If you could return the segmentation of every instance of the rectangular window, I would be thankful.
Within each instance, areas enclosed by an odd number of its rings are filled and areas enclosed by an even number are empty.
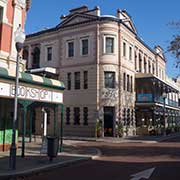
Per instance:
[[[106,53],[114,53],[114,38],[112,37],[106,37]]]
[[[130,82],[129,75],[127,75],[127,89],[128,93],[130,90]]]
[[[88,71],[84,71],[84,89],[88,89]]]
[[[133,92],[133,77],[131,75],[130,80],[130,91]]]
[[[132,58],[132,47],[129,47],[129,59],[131,62]]]
[[[126,44],[127,43],[123,42],[123,56],[126,57]]]
[[[0,7],[0,24],[2,22],[3,18],[3,7]]]
[[[51,61],[52,59],[52,47],[48,47],[47,50],[47,61]]]
[[[137,70],[137,57],[136,53],[134,53],[135,61],[135,70]]]
[[[74,125],[80,125],[80,108],[78,107],[74,107]]]
[[[74,55],[74,42],[72,41],[70,42],[68,42],[68,57],[73,57]]]
[[[70,90],[71,90],[71,73],[68,73],[67,76],[67,89]]]
[[[75,72],[74,75],[74,82],[75,84],[74,85],[75,89],[80,89],[80,72]]]
[[[88,125],[88,107],[84,107],[83,109],[83,113],[84,125]]]
[[[89,40],[87,39],[83,39],[81,40],[81,44],[82,48],[81,46],[82,50],[81,48],[81,54],[84,55],[88,55],[89,51],[88,53],[89,47],[88,48],[89,44]]]
[[[115,88],[115,72],[104,72],[105,84],[105,88]]]
[[[70,107],[67,107],[66,110],[66,124],[69,125],[70,123]]]
[[[123,73],[123,88],[125,92],[126,89],[126,73]]]

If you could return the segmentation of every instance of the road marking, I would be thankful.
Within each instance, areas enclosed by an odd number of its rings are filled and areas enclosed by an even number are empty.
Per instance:
[[[155,169],[155,167],[148,169],[135,174],[130,175],[132,178],[129,180],[139,180],[143,178],[148,179],[149,179]]]

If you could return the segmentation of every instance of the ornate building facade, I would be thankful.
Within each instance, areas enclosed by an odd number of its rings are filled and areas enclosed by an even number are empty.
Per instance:
[[[152,94],[152,92],[147,93],[143,90],[136,89],[145,84],[136,85],[136,79],[144,78],[150,76],[158,81],[162,82],[172,90],[175,95],[173,101],[177,103],[178,99],[177,95],[178,91],[178,87],[170,85],[166,82],[166,78],[165,69],[166,61],[164,57],[162,48],[158,46],[152,49],[139,38],[136,29],[132,20],[128,13],[124,10],[117,10],[116,16],[106,15],[101,15],[99,6],[91,10],[85,6],[70,10],[68,15],[61,17],[61,22],[55,27],[28,35],[26,40],[24,54],[27,64],[28,69],[47,67],[56,67],[59,79],[65,82],[66,89],[64,95],[64,102],[65,106],[64,111],[64,131],[65,135],[82,136],[96,136],[97,128],[101,127],[102,132],[101,136],[117,136],[119,127],[123,129],[123,135],[135,135],[137,132],[137,126],[142,126],[142,120],[145,115],[135,116],[135,112],[138,113],[141,106],[146,107],[147,103],[151,103],[152,107],[158,106],[152,98],[150,102],[143,101],[143,97],[146,98],[147,94]],[[149,121],[156,121],[153,116],[145,118]],[[161,90],[159,96],[163,95]],[[176,105],[176,110],[179,111],[179,109]]]

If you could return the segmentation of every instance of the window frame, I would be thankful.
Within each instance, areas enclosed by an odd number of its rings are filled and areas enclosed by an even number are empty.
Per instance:
[[[70,72],[68,73],[67,74],[67,90],[71,90],[72,82],[71,84],[72,78],[72,73]]]
[[[127,53],[126,44],[125,40],[123,43],[123,57],[126,57]]]
[[[107,88],[115,89],[116,76],[116,72],[112,71],[104,71],[104,87]],[[112,85],[109,85],[110,77],[108,80],[108,84],[106,80],[107,80],[106,76],[107,78],[106,74],[112,74],[114,79],[113,80],[112,84],[113,83]]]
[[[46,58],[48,62],[51,61],[52,61],[53,54],[53,50],[52,46],[48,46],[46,49]],[[49,53],[49,49],[51,49],[51,53]],[[49,60],[49,55],[51,58]]]
[[[84,89],[88,89],[88,71],[84,71],[83,74],[83,87]]]
[[[81,73],[79,72],[74,72],[74,89],[76,90],[80,90],[81,88]],[[77,75],[79,75],[79,77],[77,80]]]
[[[115,47],[116,35],[104,35],[103,44],[104,44],[103,51],[104,54],[115,54]],[[109,38],[113,39],[113,47],[112,52],[107,52],[107,43],[106,39]]]
[[[74,107],[74,125],[80,125],[80,107]],[[76,113],[77,111],[77,115]]]
[[[83,107],[83,125],[88,125],[88,107]]]
[[[80,55],[83,56],[89,56],[90,46],[90,44],[89,37],[84,37],[80,38]],[[84,41],[87,40],[88,41],[87,45],[88,44],[87,50],[87,54],[83,54],[83,41]]]
[[[70,107],[66,107],[66,125],[70,125],[71,113],[71,108]]]
[[[68,40],[66,43],[66,58],[74,58],[75,56],[75,41],[73,40]],[[69,51],[70,53],[69,48],[69,44],[72,43],[73,43],[73,54],[71,57],[70,54]]]
[[[132,59],[133,55],[133,50],[132,46],[129,46],[129,61],[130,61],[134,60]]]

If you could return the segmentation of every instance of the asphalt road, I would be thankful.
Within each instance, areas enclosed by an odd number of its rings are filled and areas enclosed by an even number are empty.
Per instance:
[[[156,180],[180,180],[180,137],[165,142],[157,143],[121,143],[117,144],[107,143],[99,143],[92,142],[80,144],[80,146],[90,146],[95,147],[100,149],[102,153],[102,156],[94,160],[91,160],[77,164],[67,167],[52,170],[52,171],[41,174],[35,175],[27,178],[27,180],[84,180],[141,180],[145,179]],[[145,178],[140,178],[142,174],[133,177],[132,175],[143,171],[146,170],[153,170],[149,175],[147,171],[142,173]],[[146,175],[150,178],[145,177]]]

